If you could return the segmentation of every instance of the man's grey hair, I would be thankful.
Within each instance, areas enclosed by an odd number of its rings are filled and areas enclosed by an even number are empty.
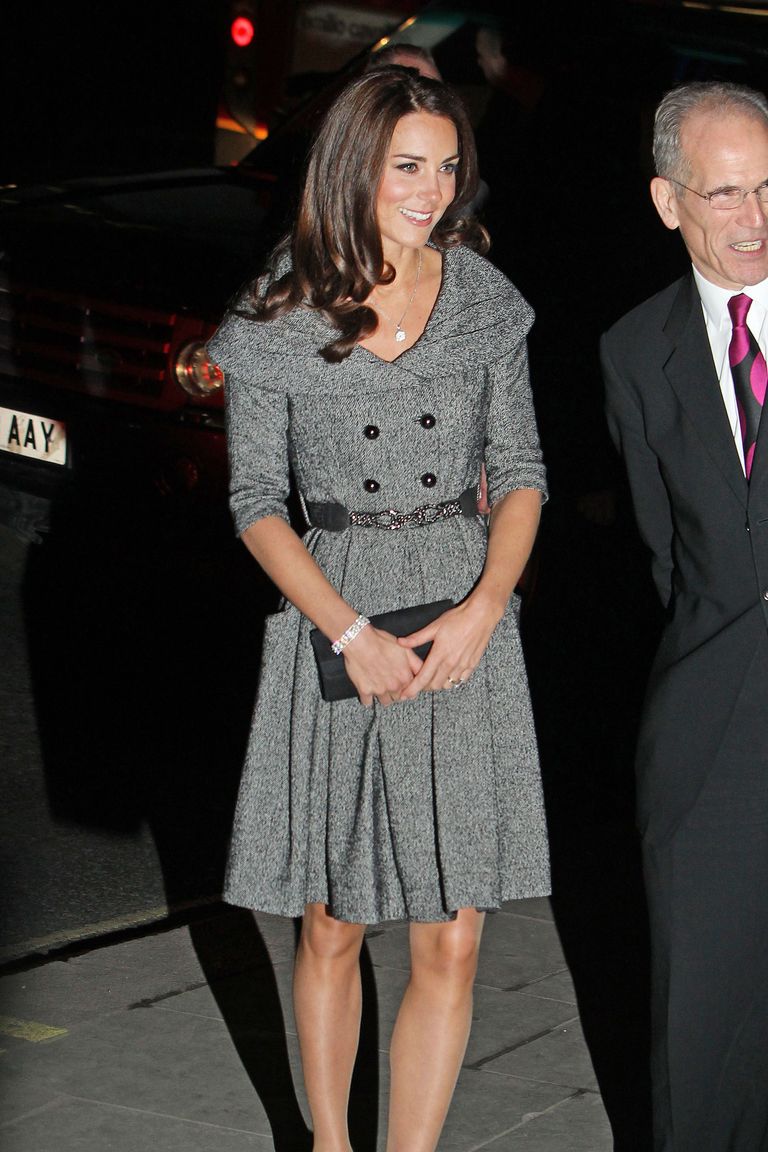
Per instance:
[[[764,121],[768,127],[768,102],[763,94],[748,87],[728,82],[707,81],[690,83],[676,88],[665,94],[656,111],[654,125],[653,152],[656,174],[661,177],[686,183],[690,177],[690,166],[681,143],[681,131],[686,120],[694,113],[711,112],[719,116],[745,114]],[[682,189],[677,195],[685,195]]]
[[[368,72],[397,63],[406,67],[411,65],[402,65],[402,58],[406,57],[414,62],[413,67],[418,71],[418,66],[415,61],[426,64],[436,71],[440,71],[431,51],[413,43],[396,41],[388,43],[383,47],[371,53],[366,61],[364,71]]]

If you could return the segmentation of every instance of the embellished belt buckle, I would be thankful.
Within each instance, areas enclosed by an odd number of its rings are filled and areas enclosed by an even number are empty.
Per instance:
[[[460,501],[454,500],[438,504],[424,505],[410,512],[402,512],[392,508],[374,512],[349,512],[349,522],[351,526],[375,527],[387,530],[397,530],[410,525],[424,526],[461,513]]]
[[[349,516],[350,526],[375,527],[387,530],[397,530],[409,522],[411,514],[401,512],[392,508],[373,512],[350,511]]]
[[[399,529],[409,522],[410,514],[400,512],[394,509],[386,509],[379,512],[370,514],[372,518],[372,525],[384,529],[391,530],[395,530]]]

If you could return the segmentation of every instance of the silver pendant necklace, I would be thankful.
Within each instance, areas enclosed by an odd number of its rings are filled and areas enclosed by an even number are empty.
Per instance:
[[[416,275],[413,287],[408,300],[399,320],[395,322],[378,302],[374,306],[382,315],[390,323],[395,325],[395,330],[394,339],[399,343],[406,341],[406,333],[402,326],[405,317],[415,297],[417,289],[419,284],[422,267],[422,249],[418,250],[418,262]]]

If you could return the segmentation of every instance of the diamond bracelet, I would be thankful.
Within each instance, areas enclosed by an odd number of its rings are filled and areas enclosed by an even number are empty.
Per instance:
[[[351,625],[342,635],[339,639],[331,644],[331,648],[334,654],[339,655],[342,651],[370,622],[368,618],[362,615],[358,616]]]

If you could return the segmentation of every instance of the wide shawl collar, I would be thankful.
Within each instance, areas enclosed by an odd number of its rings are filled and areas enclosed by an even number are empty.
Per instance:
[[[316,350],[330,339],[332,329],[317,315],[299,308],[272,325],[257,326],[262,349],[267,342],[271,356],[303,363],[301,371],[294,374],[288,392],[327,392],[329,386],[344,392],[396,389],[403,388],[403,376],[438,379],[459,373],[469,363],[479,368],[484,362],[499,361],[512,354],[525,337],[534,313],[513,285],[488,262],[466,249],[458,248],[444,253],[443,281],[432,314],[418,342],[388,363],[358,345],[347,359],[329,369]]]

